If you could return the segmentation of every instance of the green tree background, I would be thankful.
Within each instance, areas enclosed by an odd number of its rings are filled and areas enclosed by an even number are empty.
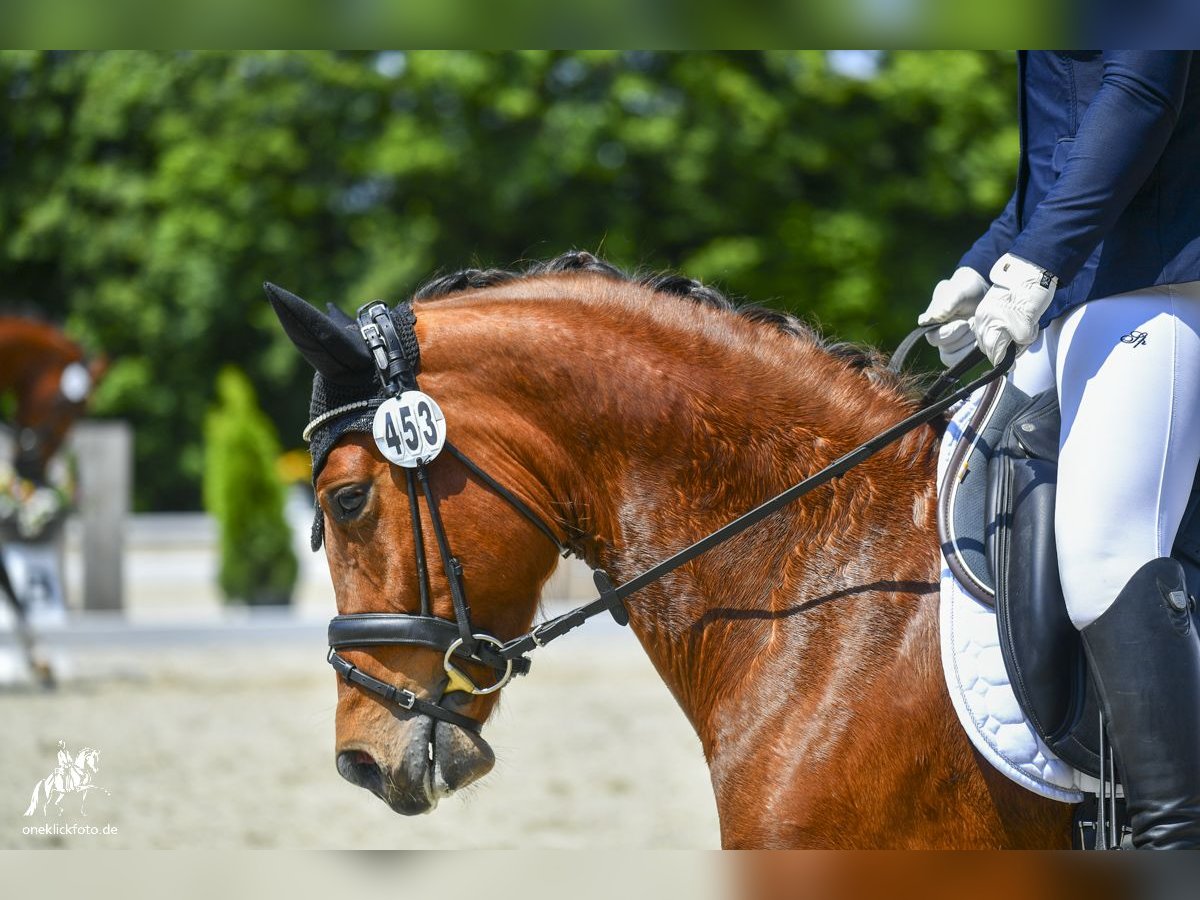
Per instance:
[[[573,247],[595,250],[624,267],[674,268],[747,298],[790,308],[841,337],[890,346],[908,330],[930,291],[1007,199],[1016,166],[1015,67],[1010,55],[989,52],[895,52],[842,58],[823,51],[744,53],[584,52],[150,52],[43,53],[7,51],[0,54],[0,306],[39,309],[114,363],[93,407],[97,414],[131,419],[137,433],[136,504],[139,509],[192,509],[200,503],[204,413],[213,401],[216,373],[229,362],[245,370],[288,446],[299,446],[310,373],[282,336],[261,294],[261,281],[275,280],[315,302],[336,302],[349,311],[372,297],[399,299],[436,271],[548,257]]]

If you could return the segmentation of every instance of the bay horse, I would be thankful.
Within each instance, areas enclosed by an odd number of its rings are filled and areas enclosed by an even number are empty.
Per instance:
[[[934,482],[939,430],[926,427],[640,592],[627,603],[629,624],[700,738],[716,797],[722,844],[728,848],[1068,848],[1072,807],[1033,795],[998,773],[974,751],[956,718],[941,673],[938,626],[939,559]],[[886,371],[874,353],[827,341],[792,316],[756,307],[736,307],[716,290],[679,276],[630,277],[588,253],[574,252],[521,273],[469,270],[437,279],[416,293],[413,304],[421,356],[420,388],[442,405],[451,441],[561,534],[587,563],[623,582],[869,439],[918,408],[912,385]],[[316,477],[317,509],[340,614],[412,612],[419,607],[405,480],[361,430],[341,436]],[[335,755],[342,777],[371,790],[401,814],[421,813],[491,770],[495,755],[479,734],[405,710],[339,678]],[[557,556],[551,542],[453,457],[442,453],[428,468],[449,543],[462,563],[473,622],[504,641],[529,629]],[[390,646],[344,651],[347,658],[367,675],[436,699],[447,685],[440,654],[424,648]],[[326,378],[356,364],[338,343],[357,330],[350,319],[335,314],[307,331],[276,306],[292,340]],[[425,545],[435,617],[455,618],[436,552]],[[447,694],[444,705],[481,721],[495,708],[496,695]]]
[[[83,350],[54,325],[34,318],[15,316],[0,316],[0,396],[11,391],[15,399],[13,422],[18,448],[16,466],[23,476],[35,480],[41,479],[50,458],[57,452],[71,426],[84,410],[87,398],[104,373],[107,363],[103,358],[87,360]]]
[[[15,476],[37,483],[44,479],[48,462],[60,448],[70,428],[86,408],[86,401],[108,366],[103,357],[87,360],[82,349],[54,325],[35,318],[8,315],[0,317],[0,397],[11,395],[14,399],[11,424],[14,434],[15,458],[4,462],[12,465]],[[31,669],[44,684],[53,684],[53,676],[49,665],[39,654],[22,604],[0,559],[0,592],[13,610],[17,635]]]

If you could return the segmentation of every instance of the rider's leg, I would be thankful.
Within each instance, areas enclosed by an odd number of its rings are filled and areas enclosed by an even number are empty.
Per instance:
[[[1078,629],[1088,626],[1111,604],[1134,573],[1149,560],[1170,554],[1200,458],[1200,282],[1189,285],[1156,288],[1088,303],[1065,316],[1057,340],[1056,364],[1062,420],[1056,530],[1063,587],[1070,616]]]
[[[1056,512],[1056,534],[1063,588],[1070,616],[1082,634],[1107,718],[1127,797],[1136,846],[1200,847],[1200,670],[1200,638],[1188,609],[1180,567],[1169,558],[1200,458],[1200,283],[1147,290],[1088,303],[1063,319],[1055,358],[1063,420]]]
[[[1031,397],[1055,387],[1054,350],[1057,340],[1058,320],[1040,333],[1034,343],[1017,358],[1008,378],[1015,387]]]

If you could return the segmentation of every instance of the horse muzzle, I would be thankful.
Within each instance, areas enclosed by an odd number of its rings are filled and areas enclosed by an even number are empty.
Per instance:
[[[349,782],[372,792],[396,812],[405,815],[415,815],[432,811],[441,799],[474,782],[491,771],[495,762],[494,752],[485,740],[456,726],[420,715],[403,723],[403,734],[398,741],[360,740],[354,738],[339,742],[336,763],[339,774]]]

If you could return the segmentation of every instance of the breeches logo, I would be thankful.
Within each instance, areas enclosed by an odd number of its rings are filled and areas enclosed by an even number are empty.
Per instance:
[[[1128,344],[1137,347],[1147,344],[1148,332],[1138,331],[1134,330],[1120,339],[1121,343]]]

